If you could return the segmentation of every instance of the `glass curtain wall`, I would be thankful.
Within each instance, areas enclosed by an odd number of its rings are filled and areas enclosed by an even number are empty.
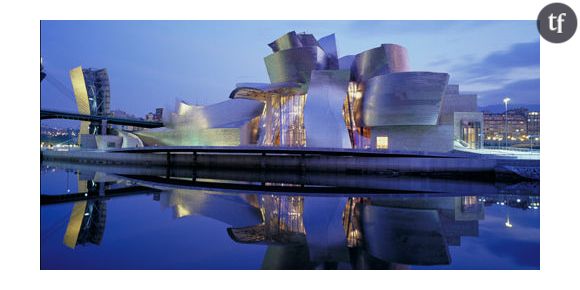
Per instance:
[[[264,146],[275,146],[302,147],[306,146],[306,135],[303,116],[304,106],[307,97],[306,93],[301,95],[293,95],[274,97],[269,98],[265,103],[265,108],[260,119],[260,135],[258,144]]]
[[[475,149],[480,148],[482,131],[480,122],[462,122],[461,127],[461,140],[468,144],[468,148]]]
[[[371,144],[371,139],[370,128],[367,128],[357,125],[357,115],[360,114],[362,106],[362,92],[363,94],[362,86],[355,82],[349,82],[348,91],[343,108],[343,115],[351,142],[353,148],[370,148]]]

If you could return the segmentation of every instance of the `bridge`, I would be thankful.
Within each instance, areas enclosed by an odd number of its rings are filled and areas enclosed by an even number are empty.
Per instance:
[[[91,115],[81,114],[77,113],[67,112],[48,110],[41,110],[40,115],[40,120],[51,119],[63,119],[95,122],[119,125],[133,126],[143,128],[158,128],[164,126],[162,122],[119,118],[107,116]]]

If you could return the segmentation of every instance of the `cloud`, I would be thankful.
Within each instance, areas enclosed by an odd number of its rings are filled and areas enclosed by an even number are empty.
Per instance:
[[[527,104],[539,104],[540,96],[540,45],[538,40],[533,42],[517,43],[512,45],[506,50],[493,52],[484,57],[479,61],[474,63],[463,62],[455,66],[450,70],[454,81],[460,83],[462,91],[476,92],[479,96],[479,104],[484,106],[499,103],[506,96],[508,96],[518,103]]]
[[[497,52],[490,55],[486,57],[485,62],[499,66],[507,65],[512,66],[519,66],[540,65],[540,61],[539,57],[540,51],[540,41],[533,41],[535,42],[523,43],[518,43],[513,45],[508,51],[504,52]]]
[[[490,54],[477,64],[462,68],[467,72],[474,75],[480,75],[496,74],[509,71],[511,69],[540,67],[540,45],[538,40],[534,42],[524,43],[518,43],[513,45],[506,51],[499,51]]]
[[[540,99],[540,78],[535,79],[523,80],[509,83],[501,88],[477,92],[480,97],[480,105],[484,105],[497,104],[501,103],[504,97],[510,97],[515,103],[522,104],[538,104]]]

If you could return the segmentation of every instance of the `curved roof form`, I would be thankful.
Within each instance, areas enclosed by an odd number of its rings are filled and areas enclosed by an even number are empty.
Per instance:
[[[319,46],[319,42],[312,34],[302,33],[297,34],[294,30],[290,32],[285,34],[279,38],[272,42],[267,45],[275,52],[294,48],[305,47]],[[334,34],[328,35],[330,36]]]
[[[285,34],[279,38],[272,42],[267,45],[274,51],[272,52],[277,52],[283,50],[294,48],[301,47],[303,46],[301,41],[295,31],[291,31],[291,32]]]
[[[262,113],[265,104],[254,100],[232,99],[223,102],[207,106],[193,106],[182,102],[178,106],[177,111],[172,113],[167,123],[165,123],[166,127],[148,130],[139,131],[135,133],[143,142],[147,146],[237,146],[241,144],[251,144],[253,139],[251,135],[252,129],[252,121]]]
[[[339,69],[342,70],[346,69],[347,70],[351,70],[352,65],[353,61],[354,63],[355,55],[347,55],[338,59]]]
[[[335,35],[331,34],[318,40],[311,34],[301,33],[297,34],[294,30],[282,36],[268,45],[272,49],[273,53],[265,58],[265,61],[269,76],[272,83],[287,82],[291,82],[308,83],[310,79],[310,72],[313,70],[338,69],[338,55],[336,45]]]
[[[311,70],[322,70],[327,68],[327,55],[319,46],[310,46],[308,47],[301,47],[278,51],[266,57],[265,62],[269,77],[272,83],[289,82],[308,83],[310,79]]]
[[[327,69],[334,70],[335,70],[339,69],[338,54],[336,44],[335,34],[330,34],[330,35],[320,38],[318,41],[319,46],[324,50],[327,55],[328,62],[328,66]]]
[[[385,75],[380,75],[370,79],[365,84],[365,90],[363,96],[362,120],[364,125],[370,127],[398,125],[436,125],[440,113],[442,97],[445,91],[449,78],[449,74],[445,73],[421,72],[406,72],[402,73],[393,73]]]
[[[351,67],[352,78],[358,82],[363,82],[371,78],[381,75],[399,72],[404,72],[409,70],[407,51],[404,47],[396,44],[382,44],[381,46],[368,50],[356,55]]]
[[[275,83],[271,84],[265,83],[241,83],[237,84],[235,89],[230,93],[229,98],[232,99],[248,99],[260,101],[264,101],[268,98],[275,96],[284,95],[292,95],[301,94],[305,93],[305,89],[303,85],[293,82],[284,82],[280,83]]]
[[[252,100],[236,99],[232,99],[222,102],[206,106],[199,106],[189,105],[183,102],[179,104],[177,112],[172,114],[169,123],[166,127],[175,127],[185,125],[189,127],[200,128],[218,128],[237,127],[238,123],[248,121],[260,115],[263,109],[263,103]]]

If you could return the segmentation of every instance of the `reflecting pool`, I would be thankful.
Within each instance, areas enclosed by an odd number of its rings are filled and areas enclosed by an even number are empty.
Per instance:
[[[96,168],[45,163],[41,167],[41,269],[540,269],[540,206],[539,183],[496,184],[488,181],[461,181],[389,176],[332,176],[312,174],[298,176],[268,172],[206,172],[176,171],[169,173],[152,169],[145,172],[129,168]]]

